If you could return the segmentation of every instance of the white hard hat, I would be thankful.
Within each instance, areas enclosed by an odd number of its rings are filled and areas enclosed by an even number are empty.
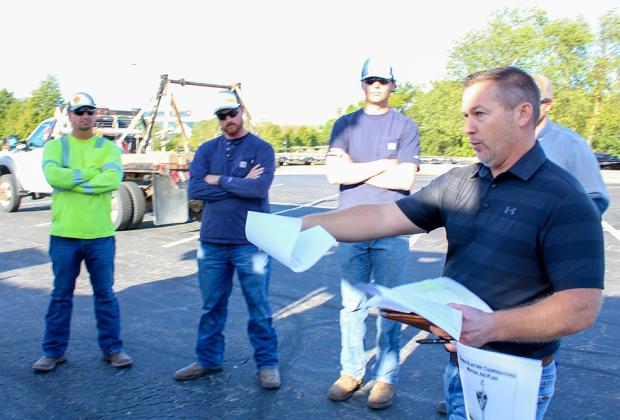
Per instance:
[[[82,92],[78,92],[71,96],[71,98],[68,103],[68,110],[72,112],[78,109],[83,107],[90,108],[97,108],[93,99],[89,94]]]

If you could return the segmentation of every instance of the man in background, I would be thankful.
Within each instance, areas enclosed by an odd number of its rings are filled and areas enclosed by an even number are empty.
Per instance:
[[[267,389],[276,389],[281,385],[276,332],[272,325],[272,316],[268,293],[271,265],[270,257],[258,249],[246,239],[245,226],[248,211],[269,213],[268,192],[274,176],[275,155],[271,145],[245,129],[243,123],[243,109],[233,91],[220,91],[217,96],[218,103],[214,111],[224,134],[200,145],[190,167],[189,198],[204,201],[197,259],[199,284],[203,301],[202,313],[198,327],[196,350],[197,361],[176,372],[173,377],[179,382],[222,371],[225,342],[223,333],[227,317],[227,307],[232,288],[233,275],[236,270],[249,312],[247,328],[250,341],[254,349],[254,358],[261,386]]]
[[[93,134],[96,109],[93,98],[88,94],[81,92],[72,96],[68,106],[68,114],[72,127],[72,134],[47,142],[44,147],[42,167],[47,181],[54,189],[52,197],[52,221],[49,253],[54,275],[54,283],[45,320],[46,326],[43,344],[43,356],[31,367],[38,372],[48,372],[64,361],[69,339],[74,288],[83,260],[89,273],[94,295],[94,302],[99,344],[104,360],[110,362],[113,367],[120,368],[131,366],[134,362],[123,350],[123,344],[120,338],[120,312],[117,299],[113,291],[115,247],[115,230],[111,217],[111,192],[117,190],[124,176],[120,158],[120,151],[114,142]]]
[[[595,156],[585,140],[573,130],[555,123],[550,119],[549,114],[554,105],[552,82],[548,78],[540,74],[534,74],[533,77],[540,91],[541,97],[540,116],[536,126],[536,135],[538,140],[549,159],[568,171],[578,180],[597,207],[602,215],[609,205],[609,195],[601,175],[599,166]]]
[[[340,184],[339,209],[345,209],[362,204],[381,204],[392,203],[403,197],[408,196],[413,185],[419,162],[419,134],[415,123],[389,106],[389,96],[396,87],[392,69],[388,63],[368,58],[364,64],[361,76],[361,87],[365,95],[365,104],[363,108],[338,119],[333,128],[326,163],[326,176],[331,184]],[[395,287],[403,282],[409,251],[408,236],[396,236],[355,243],[339,243],[338,250],[341,268],[341,281],[342,309],[340,313],[341,341],[341,376],[330,388],[328,398],[333,401],[345,401],[361,386],[366,372],[366,354],[364,346],[365,323],[368,313],[365,293],[355,287],[357,283],[367,283],[374,279],[377,284],[388,287]],[[368,398],[369,408],[384,409],[392,404],[399,371],[400,324],[396,322],[378,316],[376,341],[377,353],[372,369],[374,382]]]

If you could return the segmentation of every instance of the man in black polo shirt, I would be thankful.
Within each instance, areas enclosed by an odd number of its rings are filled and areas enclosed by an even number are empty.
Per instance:
[[[464,305],[452,305],[463,312],[463,322],[460,342],[467,345],[540,360],[544,366],[536,418],[542,418],[553,393],[555,378],[554,356],[561,337],[581,331],[592,325],[601,306],[604,269],[603,237],[598,210],[573,176],[549,160],[535,140],[535,125],[538,120],[540,95],[532,77],[518,68],[506,67],[472,74],[465,80],[462,107],[465,123],[464,129],[481,163],[452,170],[437,178],[420,191],[393,204],[360,206],[341,211],[304,217],[304,228],[321,225],[342,242],[356,242],[389,236],[426,232],[445,226],[448,246],[443,275],[455,279],[486,301],[495,312],[486,313]],[[446,368],[444,383],[449,419],[465,419],[465,409],[458,369],[451,361]],[[445,331],[432,326],[433,332],[446,337]],[[455,345],[446,345],[449,351],[455,352]]]

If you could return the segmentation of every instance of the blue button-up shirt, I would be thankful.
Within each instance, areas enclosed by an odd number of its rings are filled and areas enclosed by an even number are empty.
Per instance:
[[[602,215],[609,205],[609,195],[601,174],[596,158],[585,140],[575,132],[548,119],[545,125],[538,135],[538,140],[548,158],[573,175],[581,184],[586,192],[595,203]]]

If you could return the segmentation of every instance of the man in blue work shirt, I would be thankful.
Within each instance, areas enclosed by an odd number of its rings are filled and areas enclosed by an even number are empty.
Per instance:
[[[597,207],[602,215],[609,205],[609,195],[601,175],[598,163],[592,151],[584,139],[574,131],[556,123],[549,118],[549,114],[554,104],[552,84],[548,78],[539,74],[534,74],[533,77],[541,93],[540,115],[536,128],[537,139],[549,159],[568,171],[578,180]]]
[[[273,389],[280,387],[279,362],[276,332],[272,325],[272,314],[268,299],[268,290],[271,268],[270,257],[259,250],[246,239],[245,224],[248,211],[269,213],[268,192],[274,176],[274,152],[271,145],[244,129],[242,115],[243,109],[233,91],[220,91],[218,95],[218,103],[214,112],[219,121],[223,134],[201,145],[197,151],[190,167],[189,195],[192,199],[203,200],[204,204],[197,259],[199,284],[203,300],[202,313],[198,328],[196,349],[197,361],[174,373],[174,379],[183,381],[222,371],[225,341],[223,333],[227,316],[227,303],[232,290],[233,274],[235,270],[249,310],[248,335],[254,350],[254,358],[262,388]]]

